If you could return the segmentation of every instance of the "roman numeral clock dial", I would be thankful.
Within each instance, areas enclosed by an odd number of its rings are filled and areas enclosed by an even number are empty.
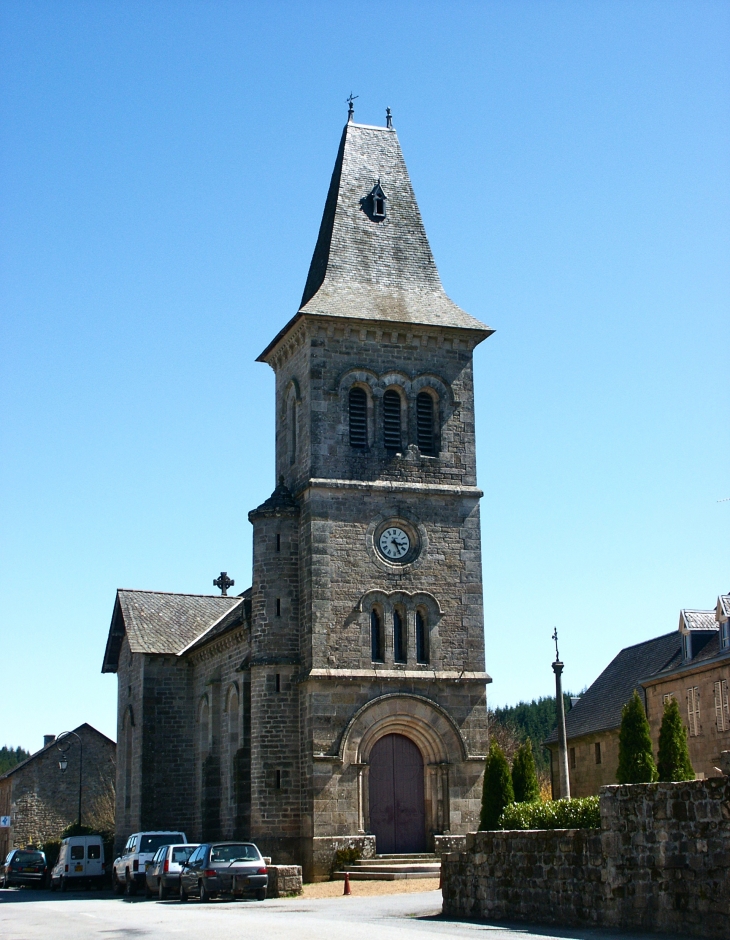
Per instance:
[[[390,560],[399,560],[405,557],[409,552],[411,545],[410,539],[408,535],[403,529],[394,526],[384,530],[379,537],[378,544],[380,551],[384,557]]]

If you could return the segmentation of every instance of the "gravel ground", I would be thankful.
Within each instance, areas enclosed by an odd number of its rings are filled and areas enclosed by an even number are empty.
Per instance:
[[[429,879],[404,879],[392,881],[350,881],[352,896],[367,896],[430,892],[439,890],[439,878]],[[305,884],[300,898],[323,898],[342,897],[344,886],[344,881],[330,881],[317,883]],[[441,894],[434,896],[434,906],[441,906]]]

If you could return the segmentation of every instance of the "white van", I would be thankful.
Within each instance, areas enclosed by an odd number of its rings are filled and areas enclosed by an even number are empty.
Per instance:
[[[58,860],[51,873],[50,886],[52,891],[59,887],[61,891],[83,884],[93,884],[101,887],[104,882],[104,847],[102,837],[98,835],[70,836],[62,841]]]

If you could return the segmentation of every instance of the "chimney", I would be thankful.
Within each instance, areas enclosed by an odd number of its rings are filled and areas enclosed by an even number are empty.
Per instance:
[[[53,734],[47,734],[43,736],[43,746],[46,747],[51,744],[56,740],[56,736]]]

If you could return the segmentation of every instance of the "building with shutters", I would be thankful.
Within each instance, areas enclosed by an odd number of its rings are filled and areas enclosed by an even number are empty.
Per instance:
[[[618,764],[618,743],[622,708],[636,689],[644,702],[656,755],[665,699],[669,696],[677,697],[688,734],[690,757],[697,776],[703,778],[718,774],[723,764],[722,751],[730,751],[729,685],[730,681],[730,595],[721,595],[714,610],[681,610],[677,630],[622,650],[567,713],[566,720],[571,795],[579,797],[597,794],[601,786],[615,783]],[[550,749],[553,793],[558,793],[557,733],[553,732],[544,744]]]
[[[190,839],[251,837],[274,860],[301,862],[307,878],[326,876],[338,846],[376,841],[378,853],[426,852],[437,835],[477,829],[487,729],[479,502],[475,463],[473,349],[493,331],[452,303],[441,285],[394,128],[355,124],[351,113],[340,142],[314,254],[299,309],[259,356],[276,374],[276,489],[249,517],[253,527],[253,586],[238,597],[118,591],[103,668],[119,677],[118,841],[137,829],[182,827]]]

